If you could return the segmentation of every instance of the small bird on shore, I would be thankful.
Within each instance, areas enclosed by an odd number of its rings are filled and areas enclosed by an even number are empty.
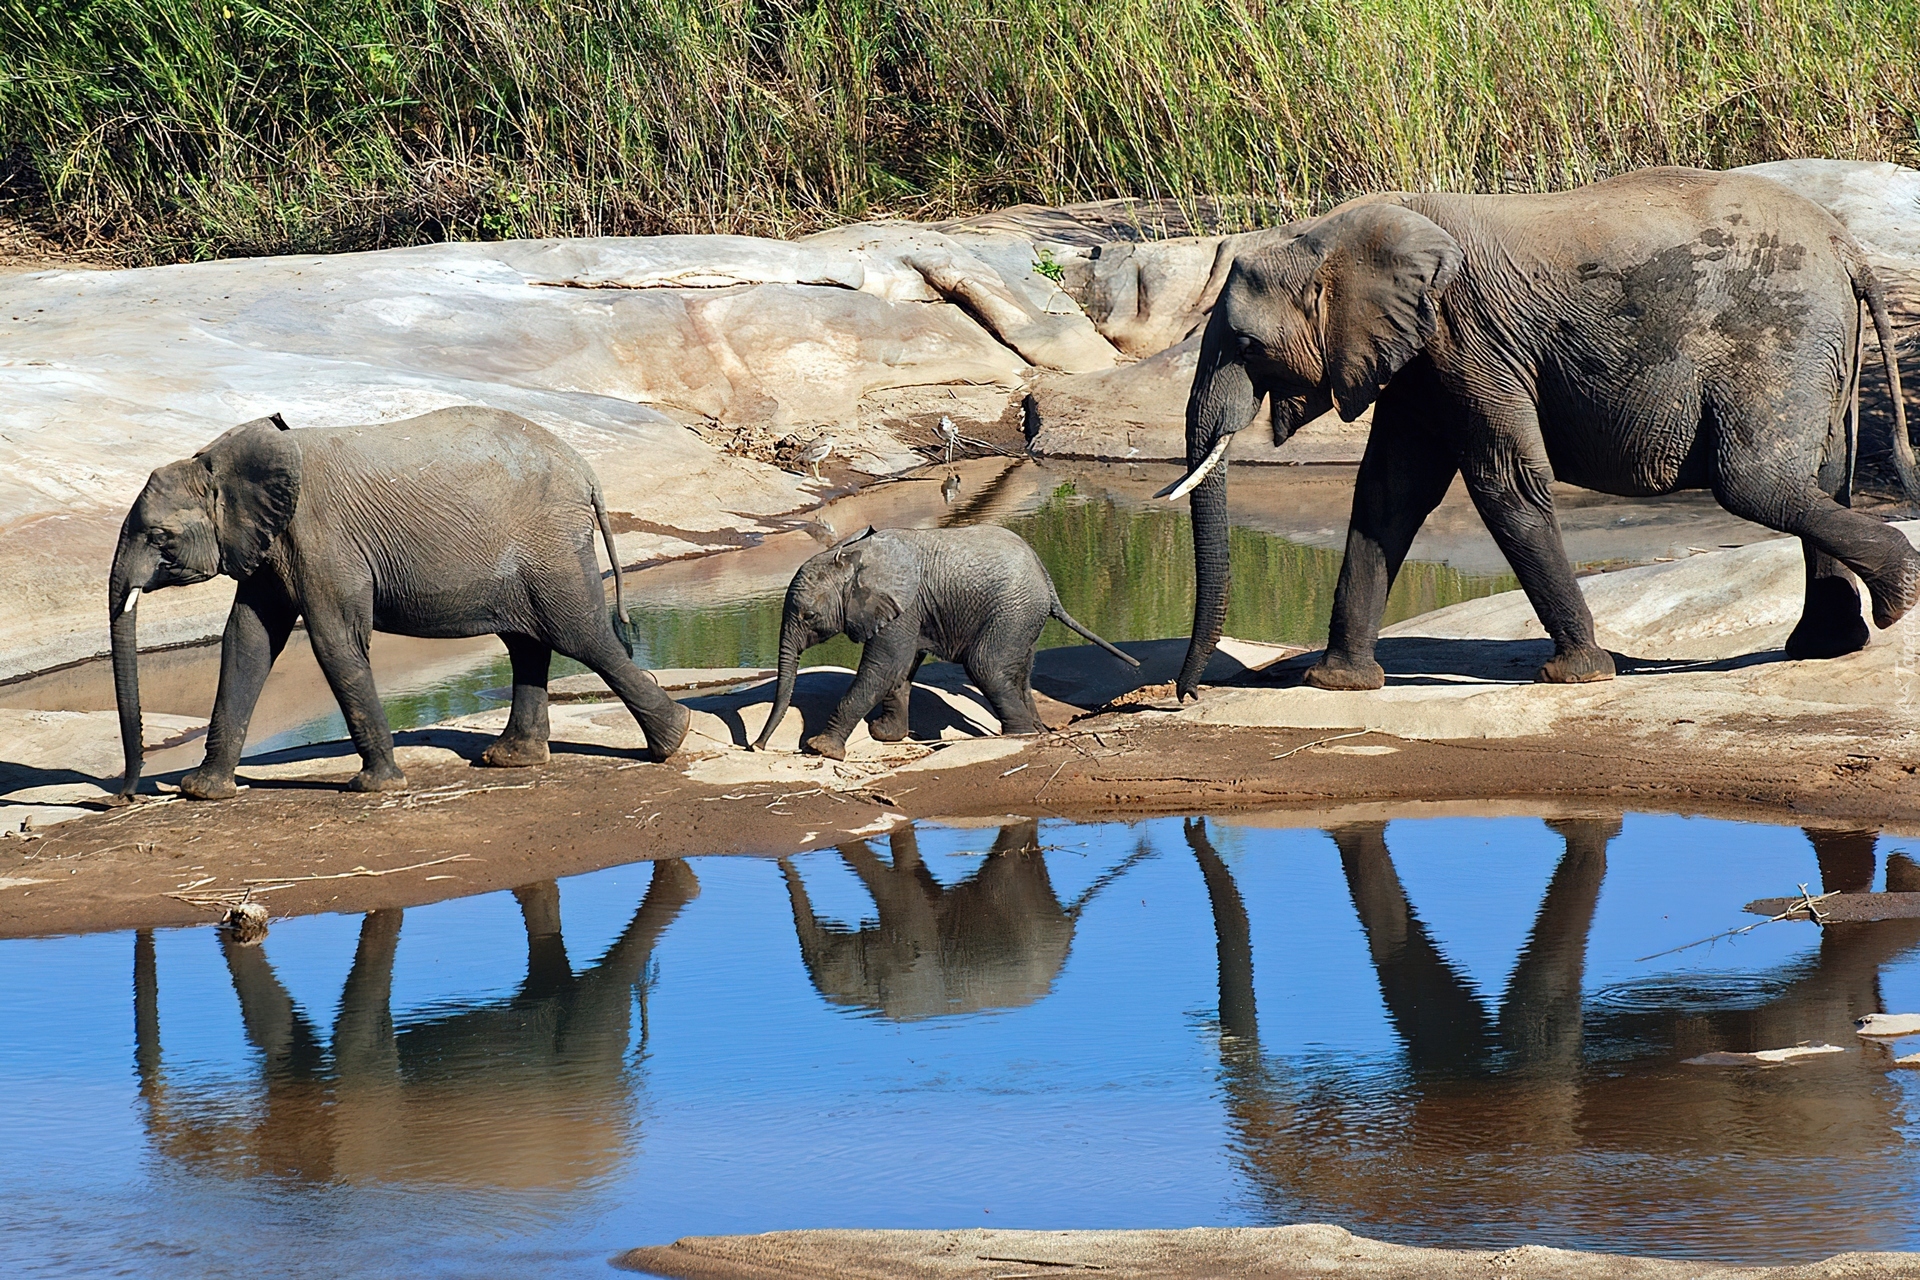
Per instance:
[[[959,439],[958,429],[950,417],[943,415],[939,420],[936,430],[937,435],[947,449],[946,459],[948,467],[952,465],[954,449]]]
[[[814,479],[818,480],[822,479],[820,467],[833,451],[837,442],[833,436],[822,436],[814,441],[801,455],[801,461],[810,467]]]

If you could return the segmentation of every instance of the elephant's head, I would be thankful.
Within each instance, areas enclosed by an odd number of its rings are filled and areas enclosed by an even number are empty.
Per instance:
[[[779,647],[778,686],[769,719],[752,747],[762,750],[790,707],[800,656],[805,650],[843,633],[863,645],[900,614],[919,592],[918,556],[900,541],[870,527],[807,561],[793,576],[785,600]]]
[[[193,457],[155,469],[124,520],[110,574],[109,599],[112,657],[125,767],[119,795],[131,796],[142,769],[142,738],[137,659],[136,605],[141,592],[202,582],[222,573],[242,581],[254,573],[293,515],[300,491],[301,453],[277,415],[231,429]]]
[[[1434,335],[1435,302],[1458,271],[1462,254],[1454,238],[1430,220],[1396,203],[1374,202],[1347,206],[1294,230],[1255,240],[1237,257],[1208,319],[1187,410],[1188,475],[1159,496],[1191,495],[1196,563],[1196,605],[1190,647],[1176,688],[1182,697],[1193,696],[1225,623],[1229,582],[1225,454],[1234,435],[1251,424],[1261,400],[1270,396],[1273,440],[1282,444],[1296,428],[1336,405],[1343,420],[1353,421]]]

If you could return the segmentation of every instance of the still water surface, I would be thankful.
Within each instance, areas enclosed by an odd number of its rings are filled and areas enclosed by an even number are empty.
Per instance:
[[[1920,1248],[1920,1075],[1850,1032],[1860,1013],[1920,1010],[1920,920],[1849,926],[1768,925],[1733,942],[1641,959],[1742,922],[1745,901],[1786,891],[1907,885],[1920,871],[1899,839],[1631,814],[1624,819],[1423,818],[1315,831],[1202,820],[919,828],[788,859],[702,858],[630,866],[402,911],[282,920],[260,948],[232,947],[210,928],[0,942],[0,1273],[185,1275],[603,1275],[611,1253],[688,1234],[807,1227],[1135,1227],[1328,1221],[1399,1242],[1485,1247],[1533,1243],[1761,1262],[1815,1258],[1843,1249]],[[1774,1048],[1809,1039],[1846,1045],[1845,1054],[1765,1071],[1682,1065],[1706,1050]]]

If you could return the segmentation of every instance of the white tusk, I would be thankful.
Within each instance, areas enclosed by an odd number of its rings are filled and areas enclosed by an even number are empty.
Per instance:
[[[1234,436],[1230,433],[1222,435],[1211,451],[1201,464],[1180,481],[1157,492],[1154,497],[1175,500],[1185,496],[1202,482],[1213,469],[1222,463]]]
[[[129,591],[121,611],[123,613],[131,612],[134,608],[141,593],[140,588],[135,587]]]

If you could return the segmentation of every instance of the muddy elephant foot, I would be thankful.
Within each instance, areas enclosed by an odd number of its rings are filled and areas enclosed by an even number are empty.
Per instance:
[[[806,751],[835,760],[844,760],[846,755],[844,740],[833,738],[822,732],[805,740],[802,745]]]
[[[909,731],[909,723],[906,715],[869,721],[869,733],[874,740],[885,743],[899,742],[907,738]]]
[[[220,800],[231,799],[237,795],[238,787],[232,775],[218,775],[205,769],[196,769],[183,777],[180,784],[180,794],[193,800]]]
[[[509,740],[503,737],[489,745],[475,762],[482,767],[499,768],[516,768],[537,766],[548,763],[551,754],[547,743],[530,739]]]
[[[1536,683],[1581,683],[1606,681],[1614,678],[1616,671],[1611,654],[1599,647],[1586,647],[1558,653],[1536,672]]]
[[[691,723],[691,713],[683,706],[676,702],[672,704],[672,713],[662,732],[657,735],[650,730],[644,730],[647,741],[647,758],[654,762],[665,762],[677,752],[684,741]]]
[[[1882,630],[1890,627],[1900,620],[1920,599],[1920,556],[1909,552],[1900,557],[1898,564],[1888,574],[1868,580],[1874,625]]]
[[[351,792],[365,793],[403,791],[409,789],[405,774],[395,765],[389,762],[382,765],[365,767],[348,782],[346,789]]]
[[[1789,657],[1797,660],[1834,658],[1861,650],[1869,643],[1870,631],[1861,615],[1859,593],[1851,582],[1842,577],[1822,577],[1814,581],[1808,593],[1802,617],[1783,646]]]
[[[1328,653],[1305,673],[1304,680],[1306,684],[1320,689],[1336,691],[1367,691],[1381,689],[1384,684],[1384,669],[1370,658],[1357,660]]]

